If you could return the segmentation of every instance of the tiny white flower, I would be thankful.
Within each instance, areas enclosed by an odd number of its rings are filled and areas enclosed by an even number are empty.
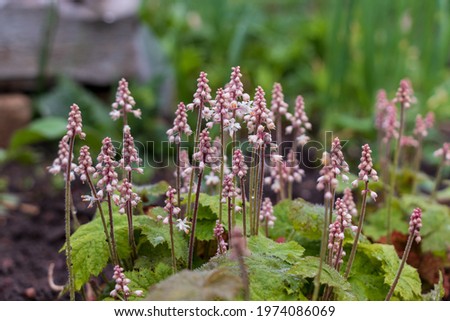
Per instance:
[[[187,218],[182,219],[184,220],[178,219],[177,220],[176,227],[180,230],[178,231],[183,231],[187,234],[188,234],[190,229],[189,222],[187,222]]]
[[[230,136],[233,136],[233,133],[236,132],[241,129],[241,125],[237,122],[236,122],[234,118],[231,118],[228,123],[224,128],[224,130],[229,132]]]

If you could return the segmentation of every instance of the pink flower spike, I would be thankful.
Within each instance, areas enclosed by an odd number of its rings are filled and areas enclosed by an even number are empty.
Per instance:
[[[222,202],[228,198],[230,198],[238,196],[238,194],[235,188],[233,183],[233,179],[234,175],[233,174],[230,174],[226,175],[223,182],[222,197]]]
[[[445,164],[450,164],[450,142],[447,142],[443,144],[443,147],[435,151],[434,154],[435,157],[442,157],[444,160]]]
[[[356,204],[355,204],[352,192],[350,188],[346,188],[344,191],[344,194],[342,199],[345,204],[347,207],[348,211],[352,216],[356,216],[357,214]]]
[[[282,87],[280,83],[274,83],[272,92],[271,111],[276,117],[278,117],[287,113],[288,104],[284,101],[284,95],[282,89]]]
[[[75,137],[78,134],[79,138],[84,139],[86,135],[82,130],[82,117],[81,112],[78,106],[79,105],[74,104],[69,108],[71,109],[69,113],[68,119],[67,130],[67,136],[71,138]]]
[[[237,108],[237,100],[243,96],[244,94],[243,90],[243,85],[241,81],[242,74],[241,74],[240,70],[240,66],[235,66],[237,67],[232,67],[232,71],[230,76],[230,80],[228,84],[226,85],[225,90],[226,94],[228,94],[229,98],[232,108]]]
[[[193,100],[194,107],[199,107],[200,105],[204,106],[204,105],[209,103],[212,98],[211,97],[211,90],[208,84],[209,80],[208,81],[206,72],[201,71],[199,77],[197,80],[197,89],[195,93],[194,94],[194,102]]]
[[[409,233],[413,236],[415,241],[418,243],[421,241],[420,230],[422,226],[422,210],[419,208],[415,208],[413,212],[410,217],[409,228]]]
[[[236,149],[234,152],[232,162],[232,170],[233,174],[239,176],[237,177],[242,178],[247,175],[248,167],[245,162],[243,153],[240,149]]]
[[[208,129],[205,128],[200,134],[199,143],[197,148],[197,152],[195,152],[193,156],[194,160],[200,161],[199,162],[199,167],[202,171],[206,165],[207,164],[211,164],[215,161],[215,157],[216,149],[211,143],[211,138],[210,138]]]
[[[216,221],[216,225],[214,228],[214,236],[216,237],[217,243],[217,250],[216,255],[224,254],[227,250],[227,247],[228,245],[224,240],[223,236],[225,232],[223,223],[222,225],[219,220]]]
[[[399,103],[403,105],[405,109],[408,109],[415,100],[414,96],[412,95],[414,94],[410,81],[406,79],[402,79],[404,80],[401,80],[400,85],[396,94],[396,96],[394,99],[394,103]]]
[[[131,204],[132,208],[136,207],[139,202],[140,202],[140,198],[132,189],[132,183],[129,182],[127,178],[124,178],[122,182],[118,187],[118,191],[120,192],[119,207],[119,213],[123,214],[124,213],[126,212],[126,208],[127,204]]]
[[[99,177],[101,178],[97,181],[97,186],[99,190],[97,193],[97,198],[102,199],[105,191],[110,194],[111,194],[116,190],[118,182],[118,176],[115,170],[118,164],[114,159],[115,155],[115,149],[110,138],[106,137],[102,142],[102,146],[101,151],[97,159],[98,163],[96,166],[96,171],[93,176],[94,178]]]
[[[95,172],[95,168],[92,166],[93,162],[89,151],[89,147],[87,146],[82,146],[80,150],[80,152],[78,160],[78,165],[74,170],[76,174],[80,176],[80,180],[84,183],[87,179],[88,176],[93,174]]]
[[[169,142],[175,142],[179,143],[181,140],[181,134],[185,134],[187,136],[191,135],[192,131],[188,123],[186,107],[183,102],[180,102],[175,113],[176,116],[173,123],[173,127],[166,132],[169,138]]]
[[[112,110],[110,113],[111,118],[115,121],[126,113],[132,113],[136,118],[141,118],[141,109],[133,109],[136,103],[134,99],[131,95],[129,88],[128,83],[123,77],[118,84],[118,88],[116,94],[116,99],[112,106]]]
[[[371,155],[372,152],[369,145],[367,144],[366,144],[362,146],[362,155],[360,159],[360,163],[358,167],[359,171],[359,180],[363,181],[367,181],[370,179],[369,178],[374,181],[378,181],[378,177],[377,173],[373,167],[373,163]]]
[[[126,277],[124,273],[124,269],[122,268],[118,265],[117,264],[114,268],[113,279],[115,282],[115,288],[114,290],[110,292],[110,296],[114,298],[118,298],[123,300],[127,300],[131,295],[142,296],[143,292],[142,290],[131,291],[129,287],[131,280]]]
[[[271,201],[270,198],[266,197],[263,202],[261,206],[260,214],[259,219],[260,217],[260,221],[265,221],[267,222],[269,227],[273,227],[276,220],[276,218],[274,215],[273,206]]]
[[[121,165],[125,170],[129,172],[135,170],[140,173],[142,173],[142,169],[138,168],[142,161],[139,157],[137,149],[135,148],[134,139],[131,134],[131,130],[129,125],[125,125],[123,131],[123,153],[121,161]],[[136,167],[132,167],[133,163]]]
[[[66,173],[68,165],[69,153],[69,146],[68,137],[64,136],[60,141],[58,145],[58,155],[51,166],[47,167],[48,172],[54,175],[58,174],[58,173],[62,172],[64,176],[64,179],[66,179]],[[78,166],[72,162],[71,166],[70,181],[75,180],[75,176],[74,172]],[[73,154],[71,158],[73,159]]]

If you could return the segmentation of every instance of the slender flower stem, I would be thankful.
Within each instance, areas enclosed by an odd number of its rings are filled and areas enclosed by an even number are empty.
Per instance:
[[[369,192],[368,185],[368,181],[365,182],[365,188],[364,186],[365,193],[363,194],[361,210],[359,217],[359,219],[357,231],[354,240],[349,258],[347,263],[347,267],[343,278],[347,279],[350,273],[354,259],[355,257],[358,244],[364,221],[366,209],[367,199],[367,195]]]
[[[220,150],[220,174],[219,193],[220,197],[221,197],[223,189],[224,171],[225,162],[224,153],[224,131],[223,116],[221,116],[220,123],[220,139],[221,143]],[[223,222],[222,221],[223,211],[223,206],[222,202],[219,202],[219,223]]]
[[[265,165],[265,145],[260,146],[260,169],[259,176],[257,184],[258,188],[258,192],[256,200],[257,202],[257,206],[255,211],[256,215],[256,235],[258,235],[259,223],[259,212],[261,208],[262,201],[263,195],[264,175]]]
[[[68,270],[69,292],[71,302],[75,300],[75,294],[74,275],[72,263],[72,251],[70,238],[71,236],[71,184],[70,177],[71,171],[72,157],[74,146],[74,137],[70,138],[69,149],[67,164],[65,184],[65,226],[66,246],[65,250],[66,258],[66,262]]]
[[[314,290],[312,299],[313,301],[317,301],[319,293],[320,287],[320,283],[322,270],[323,268],[323,264],[325,260],[327,245],[327,238],[328,232],[327,234],[329,224],[328,219],[328,208],[330,204],[327,199],[325,199],[324,204],[324,222],[322,234],[320,253],[319,269],[314,281]]]
[[[257,155],[256,148],[253,148],[252,159],[252,161],[250,169],[249,192],[249,208],[250,216],[249,214],[250,226],[250,235],[256,235],[255,230],[255,202],[256,196],[255,187],[256,181],[255,183],[257,164]]]
[[[243,225],[243,235],[245,239],[247,236],[246,217],[246,203],[245,186],[245,182],[244,178],[241,178],[240,181],[241,190],[242,206]]]
[[[107,195],[107,199],[108,209],[110,224],[110,234],[111,244],[113,252],[113,261],[114,265],[119,265],[119,259],[117,251],[117,248],[115,240],[113,215],[111,195],[108,191]]]
[[[396,143],[396,147],[394,152],[394,156],[392,173],[390,179],[390,183],[388,196],[387,203],[387,243],[390,244],[391,242],[391,223],[392,201],[393,197],[395,193],[396,185],[396,180],[397,170],[399,163],[401,152],[402,147],[401,142],[403,136],[405,119],[405,107],[403,103],[401,105],[400,120],[399,135]]]
[[[107,225],[105,217],[101,203],[99,199],[96,199],[97,208],[98,208],[102,222],[103,227],[107,243],[108,243],[108,247],[110,255],[111,262],[115,261],[114,260],[114,256],[111,244],[111,242],[107,227]],[[94,198],[96,194],[97,196],[97,192],[94,186],[90,177],[89,173],[86,173],[86,175],[87,181],[91,191],[91,193]]]
[[[196,128],[194,144],[194,151],[195,151],[199,142],[200,133],[201,129],[202,119],[203,106],[203,102],[201,102],[198,108],[198,112]],[[192,201],[191,202],[192,195],[194,176],[194,170],[191,171],[191,172],[189,184],[188,196],[186,213],[187,213],[189,217],[191,213]],[[195,169],[195,160],[193,160],[193,165]]]
[[[181,202],[181,170],[180,165],[181,163],[180,158],[181,150],[181,146],[180,142],[176,142],[176,172],[177,170],[176,179],[177,201],[177,205],[180,206]],[[180,218],[182,219],[184,218],[182,213],[180,213]]]
[[[433,190],[431,194],[431,200],[435,201],[436,199],[438,189],[442,179],[445,165],[446,159],[446,157],[445,152],[442,157],[442,160],[438,168],[437,175],[436,174],[435,184]]]
[[[128,200],[126,206],[126,210],[128,226],[128,236],[129,244],[131,248],[131,252],[132,260],[134,261],[137,257],[137,250],[135,242],[134,234],[133,219],[133,214],[131,200]],[[128,182],[131,184],[132,175],[131,171],[128,171],[127,174],[128,178]]]
[[[171,245],[172,266],[173,275],[174,274],[177,272],[176,261],[174,245],[173,228],[173,209],[171,209],[168,216],[169,220],[170,237]]]
[[[192,221],[192,225],[189,244],[188,266],[188,269],[192,270],[193,264],[193,257],[195,241],[195,235],[197,218],[199,201],[201,182],[202,182],[203,170],[200,170],[199,175],[198,173],[197,189],[194,206],[193,216]]]
[[[389,301],[391,298],[394,292],[396,286],[399,280],[400,276],[405,264],[410,252],[414,238],[415,237],[413,233],[410,233],[405,250],[402,257],[402,260],[394,280],[388,293],[385,299],[385,301]]]
[[[232,219],[231,202],[231,197],[227,197],[228,207],[228,237],[229,249],[231,249],[232,245],[232,232],[231,234],[232,228]]]
[[[282,144],[282,123],[281,114],[279,114],[277,118],[276,138],[279,151],[280,155],[283,156],[283,152],[281,148]],[[285,199],[286,197],[285,185],[282,170],[282,162],[278,163],[279,178],[280,188],[280,192],[279,196],[281,200]]]

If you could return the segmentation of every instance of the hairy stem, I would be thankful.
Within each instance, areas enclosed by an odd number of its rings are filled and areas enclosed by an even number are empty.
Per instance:
[[[231,198],[229,197],[227,197],[228,207],[228,239],[229,249],[231,249],[232,239],[232,219],[231,202]]]
[[[174,245],[173,228],[173,209],[171,209],[169,213],[169,227],[170,233],[171,249],[172,265],[172,269],[174,275],[177,272],[176,261]]]
[[[128,239],[130,247],[132,251],[131,252],[132,260],[134,261],[137,257],[137,250],[134,237],[133,216],[133,214],[131,200],[128,200],[126,204],[126,211],[128,226]],[[128,177],[128,181],[131,185],[132,174],[131,171],[127,172]]]
[[[256,214],[256,235],[258,235],[259,223],[259,213],[261,208],[263,195],[264,178],[265,162],[265,145],[264,145],[260,147],[260,170],[258,180],[257,182],[258,192],[256,200],[257,201]]]
[[[110,224],[109,223],[110,229],[110,235],[111,243],[113,254],[113,259],[114,265],[119,265],[119,259],[117,251],[117,248],[115,240],[114,227],[113,215],[112,204],[111,193],[108,192],[107,195],[108,212],[109,216]]]
[[[69,292],[71,302],[75,300],[75,296],[74,275],[72,263],[72,256],[71,239],[70,241],[71,233],[71,186],[70,175],[71,171],[72,157],[74,145],[74,137],[70,138],[68,158],[67,161],[68,162],[66,171],[65,184],[65,230],[66,246],[65,250],[66,258],[66,263],[68,270]]]
[[[198,211],[199,200],[201,184],[203,174],[203,170],[200,170],[199,175],[198,173],[197,189],[195,199],[193,215],[192,220],[192,224],[190,237],[189,246],[188,265],[188,269],[192,270],[193,264],[193,256],[194,250],[195,236],[196,226]]]
[[[276,123],[277,121],[276,128],[276,141],[279,149],[279,153],[282,157],[283,156],[283,152],[281,148],[282,144],[282,121],[281,114],[278,114],[277,116]],[[285,187],[284,179],[282,173],[282,165],[280,162],[278,165],[278,169],[280,177],[279,179],[280,187],[280,193],[279,195],[281,200],[285,199],[286,198]]]
[[[220,151],[220,172],[219,193],[219,198],[223,197],[222,196],[223,187],[224,171],[225,160],[224,155],[224,129],[223,118],[221,115],[220,124],[220,138],[221,142]],[[223,211],[223,205],[221,201],[219,203],[219,223],[223,222],[222,221]]]
[[[177,170],[176,179],[177,201],[177,206],[180,206],[181,202],[181,170],[180,165],[181,161],[180,160],[181,146],[180,142],[177,142],[176,145],[176,172]],[[183,213],[180,213],[180,218],[183,219],[184,217]]]
[[[368,188],[368,181],[365,182],[365,186],[364,188],[365,192],[363,195],[360,216],[359,214],[359,219],[357,231],[354,240],[349,258],[347,263],[347,267],[344,276],[345,279],[347,279],[350,273],[355,256],[358,245],[359,239],[363,226],[365,216],[367,200],[367,194],[369,193]]]
[[[240,181],[241,193],[242,203],[242,207],[243,225],[243,235],[245,239],[247,236],[246,216],[246,203],[245,186],[245,182],[244,178],[241,178]]]

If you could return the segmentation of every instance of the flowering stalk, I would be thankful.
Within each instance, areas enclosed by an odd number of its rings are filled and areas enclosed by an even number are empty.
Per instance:
[[[431,199],[436,201],[436,197],[438,189],[442,179],[444,167],[448,164],[450,164],[450,143],[444,143],[442,148],[439,149],[434,152],[434,156],[438,157],[441,156],[441,161],[437,171],[437,173],[433,190],[431,194]]]
[[[247,237],[246,214],[246,207],[245,184],[245,178],[247,174],[248,168],[244,161],[244,157],[240,149],[236,149],[234,152],[232,162],[232,171],[235,176],[239,177],[240,181],[241,194],[242,200],[242,204],[243,226],[243,233],[244,237]]]
[[[422,226],[422,211],[420,208],[416,208],[411,215],[409,225],[409,235],[404,253],[403,254],[401,262],[395,278],[387,295],[384,301],[389,301],[393,294],[396,286],[399,280],[400,276],[405,264],[410,252],[412,245],[413,241],[416,241],[417,244],[421,241],[420,230]]]
[[[114,160],[115,154],[115,150],[112,144],[111,138],[107,137],[102,140],[102,147],[97,159],[98,163],[96,166],[96,171],[93,175],[94,178],[99,177],[101,178],[97,181],[97,186],[98,190],[96,196],[99,201],[103,200],[106,193],[106,199],[108,208],[110,232],[110,237],[113,256],[113,264],[117,265],[119,261],[115,239],[114,230],[114,225],[112,205],[113,193],[117,188],[118,180],[118,176],[115,170],[117,164]],[[118,202],[118,198],[114,199]]]
[[[368,144],[362,145],[362,154],[361,161],[358,167],[360,169],[358,179],[352,183],[355,188],[358,184],[358,181],[363,181],[365,185],[361,195],[363,195],[360,215],[359,216],[359,220],[354,240],[344,276],[347,279],[350,273],[353,262],[355,257],[358,244],[364,221],[366,210],[367,196],[370,192],[370,197],[376,202],[377,194],[369,189],[369,179],[375,182],[378,181],[378,177],[377,172],[373,168],[373,164],[371,154],[372,152]]]
[[[216,225],[214,229],[214,236],[216,237],[217,243],[217,250],[216,255],[224,254],[227,250],[227,245],[228,245],[225,241],[223,237],[225,231],[224,228],[223,224],[218,221],[220,220],[216,220]]]
[[[111,263],[114,259],[111,243],[110,237],[108,231],[105,217],[102,206],[100,200],[96,196],[97,192],[92,181],[91,176],[95,171],[95,169],[92,165],[92,159],[90,155],[89,148],[88,146],[81,146],[78,162],[78,167],[74,170],[80,177],[80,179],[83,183],[87,182],[91,192],[91,195],[86,195],[82,196],[83,201],[89,201],[88,208],[93,206],[94,201],[95,202],[99,211],[102,223],[105,236],[107,242],[110,255]]]
[[[199,162],[198,166],[199,170],[197,184],[197,188],[194,205],[194,209],[192,219],[192,225],[189,244],[188,264],[188,268],[192,270],[193,264],[193,257],[195,238],[196,224],[197,220],[199,200],[202,178],[204,170],[206,164],[211,164],[214,160],[214,155],[216,151],[215,147],[211,143],[211,139],[207,128],[202,131],[200,138],[198,146],[198,151],[193,155],[193,159]]]
[[[276,143],[280,150],[280,155],[283,156],[283,151],[281,150],[282,142],[282,116],[287,113],[288,104],[284,100],[284,95],[282,91],[282,87],[280,83],[275,83],[272,92],[271,111],[276,123]],[[284,178],[282,174],[282,166],[281,162],[277,164],[280,175],[279,179],[280,189],[280,193],[279,195],[281,200],[286,199],[285,183]]]
[[[73,171],[76,167],[76,165],[72,164],[73,158],[73,153],[75,137],[77,136],[82,139],[84,139],[86,135],[82,130],[82,116],[79,108],[75,103],[70,107],[70,111],[68,117],[67,132],[61,140],[59,146],[58,156],[54,161],[51,167],[48,169],[51,174],[56,174],[62,171],[65,179],[65,230],[66,244],[65,249],[66,259],[66,263],[68,271],[68,283],[70,300],[75,300],[75,290],[74,281],[75,283],[72,261],[72,249],[70,240],[71,232],[71,182],[75,177]]]
[[[405,110],[409,108],[411,104],[412,100],[412,96],[413,92],[409,81],[404,79],[400,82],[400,86],[397,92],[396,98],[394,99],[394,103],[400,103],[400,119],[398,137],[395,150],[394,151],[393,170],[390,179],[390,185],[387,202],[387,242],[390,243],[391,239],[391,221],[392,203],[392,199],[395,193],[396,186],[396,182],[397,168],[398,167],[401,154],[402,145],[401,144],[403,134],[405,125]]]
[[[270,198],[266,197],[263,202],[261,207],[259,219],[260,221],[264,221],[265,225],[265,231],[266,237],[269,237],[269,227],[273,227],[275,222],[276,218],[273,214],[273,206],[271,201]]]
[[[232,244],[231,237],[232,237],[230,231],[231,231],[233,226],[232,217],[232,207],[234,207],[234,204],[232,204],[232,198],[237,196],[236,195],[236,191],[233,183],[234,175],[232,174],[228,174],[225,178],[223,182],[222,192],[221,196],[222,196],[221,204],[227,201],[228,205],[228,226],[229,242],[230,246]]]
[[[166,206],[165,204],[164,210],[168,213],[168,221],[170,233],[171,248],[172,264],[172,268],[174,275],[177,271],[176,264],[176,259],[174,246],[173,227],[173,215],[178,215],[176,214],[180,213],[180,208],[176,206],[177,204],[175,200],[175,198],[176,190],[170,186],[169,186],[168,190],[166,193],[167,198],[165,201]]]

